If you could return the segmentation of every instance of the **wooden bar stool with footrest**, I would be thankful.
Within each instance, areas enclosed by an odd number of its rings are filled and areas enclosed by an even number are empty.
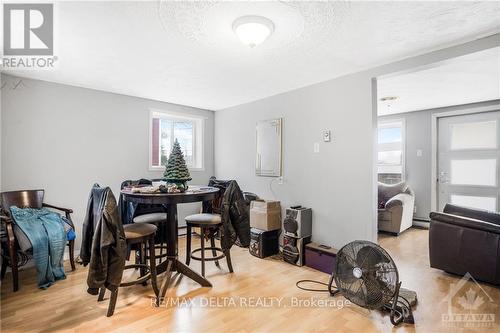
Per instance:
[[[141,262],[125,266],[123,270],[131,269],[135,269],[139,268],[141,271],[140,277],[133,281],[128,281],[120,283],[120,287],[125,287],[145,283],[150,279],[156,298],[159,294],[159,290],[157,286],[156,272],[155,239],[155,235],[157,228],[155,225],[147,223],[135,223],[123,225],[127,246],[135,245],[137,250],[142,251],[143,248],[148,248],[149,254],[147,257],[149,260],[149,264],[146,263],[146,257],[145,255],[141,257]],[[113,315],[117,299],[118,289],[112,291],[109,303],[107,314],[108,318]],[[98,301],[103,301],[106,288],[102,287],[99,291]]]
[[[205,261],[215,261],[216,266],[220,268],[218,260],[226,258],[229,271],[233,274],[233,269],[229,250],[224,250],[221,248],[215,246],[215,234],[222,226],[221,214],[214,214],[202,213],[188,216],[185,218],[187,225],[187,236],[186,259],[186,265],[189,265],[191,259],[201,261],[202,276],[205,277]],[[191,235],[193,227],[200,228],[201,247],[192,251],[191,250]],[[211,250],[213,257],[205,258],[205,250]],[[209,238],[211,243],[209,247],[205,247],[205,237]],[[200,257],[194,255],[198,252],[200,252]],[[218,255],[217,256],[218,252],[222,254]]]
[[[159,254],[156,254],[156,259],[160,259],[167,257],[167,249],[165,236],[165,225],[167,218],[167,214],[163,212],[158,212],[154,213],[149,213],[138,215],[133,218],[133,224],[151,224],[156,226],[158,230],[155,241],[155,249],[159,250]],[[143,251],[138,251],[138,256],[135,257],[140,259],[144,255]],[[146,259],[150,258],[146,254]]]
[[[124,225],[132,223],[147,223],[155,225],[158,229],[155,238],[155,247],[160,253],[156,255],[157,261],[167,256],[166,252],[165,225],[167,219],[167,215],[164,210],[163,206],[159,205],[143,204],[138,204],[130,211],[131,208],[127,203],[123,202],[123,199],[120,194],[120,209]],[[122,182],[121,187],[122,191],[125,187],[142,186],[152,186],[153,181],[160,181],[163,179],[140,179],[138,180],[126,180]],[[144,255],[144,251],[137,251],[136,258],[136,262],[139,262]]]

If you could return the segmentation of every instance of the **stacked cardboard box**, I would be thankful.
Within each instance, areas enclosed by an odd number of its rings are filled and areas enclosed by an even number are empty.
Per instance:
[[[279,253],[279,236],[281,229],[281,206],[279,201],[253,200],[250,205],[250,213],[251,241],[249,250],[252,255],[262,258]]]

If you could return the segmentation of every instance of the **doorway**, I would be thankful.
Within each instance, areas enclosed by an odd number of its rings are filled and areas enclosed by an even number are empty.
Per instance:
[[[494,47],[404,71],[392,73],[377,77],[375,84],[377,119],[377,138],[374,157],[377,180],[387,186],[392,184],[409,189],[414,201],[413,205],[403,205],[402,210],[411,207],[410,217],[413,223],[400,224],[406,226],[429,227],[430,213],[442,210],[447,202],[458,205],[500,211],[500,132],[500,88],[498,58],[500,54],[500,47]],[[377,196],[378,221],[383,220],[380,213],[388,201],[385,197]],[[382,186],[378,182],[374,192],[378,195]],[[400,227],[399,233],[405,229]]]
[[[437,153],[437,197],[438,209],[442,211],[446,203],[494,211],[498,211],[500,170],[499,166],[500,156],[500,111],[461,115],[438,118]]]

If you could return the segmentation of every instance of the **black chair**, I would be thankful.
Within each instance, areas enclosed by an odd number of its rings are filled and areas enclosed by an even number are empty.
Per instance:
[[[429,252],[430,266],[444,271],[462,276],[468,272],[477,280],[500,285],[500,213],[446,204],[442,213],[438,212],[430,212],[431,221],[429,231]]]

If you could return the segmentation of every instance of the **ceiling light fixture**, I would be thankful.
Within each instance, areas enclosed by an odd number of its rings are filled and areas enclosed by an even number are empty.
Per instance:
[[[248,46],[252,48],[264,42],[274,31],[274,25],[272,21],[264,17],[260,16],[249,15],[240,17],[235,20],[232,25],[232,29],[241,42]]]
[[[393,101],[397,99],[399,97],[395,96],[388,96],[380,98],[380,101],[384,102]]]
[[[387,96],[380,98],[380,100],[383,103],[385,103],[385,105],[387,108],[391,108],[392,107],[392,103],[398,99],[398,96]]]

